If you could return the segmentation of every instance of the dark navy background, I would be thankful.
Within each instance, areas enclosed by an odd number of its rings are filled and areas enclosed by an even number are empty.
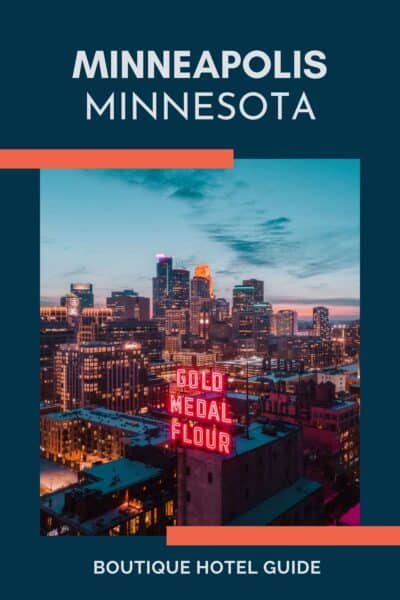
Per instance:
[[[397,389],[399,324],[398,309],[398,241],[399,237],[397,111],[395,92],[398,70],[395,60],[396,19],[387,0],[368,8],[362,2],[309,2],[181,3],[177,6],[115,1],[110,3],[28,3],[2,10],[0,45],[0,148],[57,148],[234,147],[236,157],[348,157],[361,159],[362,331],[362,520],[365,525],[400,525],[399,443],[400,405]],[[307,548],[167,549],[162,538],[40,538],[38,519],[38,378],[39,356],[38,316],[39,298],[39,173],[34,171],[0,171],[2,210],[2,330],[3,334],[2,387],[2,499],[6,502],[2,512],[3,550],[10,563],[6,570],[17,596],[26,585],[26,593],[66,597],[148,596],[224,594],[239,598],[249,594],[347,597],[397,588],[398,548]],[[322,49],[327,54],[328,76],[323,80],[298,82],[242,79],[235,74],[230,81],[199,81],[122,83],[119,89],[135,89],[140,95],[157,87],[176,93],[181,89],[230,90],[237,92],[306,89],[318,118],[313,122],[306,119],[278,122],[270,117],[254,122],[244,120],[187,122],[180,119],[168,121],[85,121],[84,94],[86,88],[95,95],[118,89],[117,81],[92,82],[71,80],[76,49],[143,49],[267,50]],[[167,558],[309,558],[322,560],[322,577],[173,577],[92,577],[92,559]]]

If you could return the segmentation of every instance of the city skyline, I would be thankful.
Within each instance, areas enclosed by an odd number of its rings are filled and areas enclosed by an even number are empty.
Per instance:
[[[41,303],[56,305],[74,280],[93,283],[96,305],[102,305],[112,290],[133,288],[141,295],[151,297],[152,278],[155,274],[156,254],[163,253],[173,256],[175,265],[187,267],[194,275],[194,265],[207,262],[211,267],[216,295],[231,300],[233,286],[250,277],[265,281],[265,299],[274,305],[274,309],[291,308],[298,312],[300,318],[311,318],[313,305],[328,306],[332,318],[357,318],[359,313],[359,160],[238,160],[233,171],[41,171]]]

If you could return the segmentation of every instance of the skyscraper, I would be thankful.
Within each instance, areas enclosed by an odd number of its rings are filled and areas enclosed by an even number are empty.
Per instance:
[[[298,317],[297,312],[291,310],[279,310],[275,315],[276,335],[281,336],[293,336],[297,334],[297,325]]]
[[[163,319],[165,316],[165,310],[167,306],[168,299],[170,298],[172,291],[172,257],[161,254],[157,256],[156,277],[153,278],[153,317]]]
[[[328,308],[322,306],[318,306],[313,308],[313,335],[318,336],[324,339],[329,339],[331,332],[329,318],[329,312]]]
[[[195,276],[191,281],[191,299],[210,298],[210,286],[208,278]]]
[[[230,306],[228,301],[224,298],[218,298],[213,302],[212,309],[212,313],[214,320],[219,322],[229,320]]]
[[[81,309],[86,308],[90,308],[94,306],[94,299],[93,288],[92,284],[88,283],[71,283],[70,288],[70,292],[74,294],[79,297]]]
[[[232,311],[233,313],[247,310],[255,301],[254,299],[255,295],[255,289],[253,286],[241,285],[235,285],[233,289],[233,298]]]
[[[242,282],[244,286],[252,286],[254,289],[254,302],[257,303],[263,303],[264,301],[264,281],[259,280],[255,279],[247,279]]]
[[[180,309],[189,309],[190,299],[190,272],[184,268],[174,268],[172,271],[172,288],[170,296],[167,303],[169,308]]]
[[[213,285],[211,272],[210,268],[208,264],[199,264],[195,266],[194,276],[197,277],[201,277],[207,279],[209,283],[209,291],[210,297],[214,297]]]

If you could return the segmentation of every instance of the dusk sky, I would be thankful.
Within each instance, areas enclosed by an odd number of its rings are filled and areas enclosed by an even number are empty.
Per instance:
[[[359,160],[236,160],[234,170],[120,170],[98,171],[53,170],[41,171],[41,291],[43,303],[59,303],[59,297],[68,291],[71,281],[93,282],[96,305],[102,305],[111,290],[131,288],[143,295],[151,296],[151,279],[155,274],[156,254],[163,253],[174,256],[174,266],[184,266],[192,270],[195,264],[205,262],[211,266],[216,295],[231,300],[233,285],[253,276],[265,281],[265,298],[277,308],[295,308],[303,318],[310,316],[315,304],[328,305],[333,316],[346,318],[357,317],[359,312]]]

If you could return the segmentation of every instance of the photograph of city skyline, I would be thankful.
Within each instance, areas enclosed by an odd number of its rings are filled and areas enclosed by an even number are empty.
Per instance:
[[[165,535],[168,525],[358,525],[360,519],[359,490],[360,335],[359,306],[360,161],[340,159],[278,160],[236,160],[233,170],[41,170],[40,443],[40,534],[46,536],[75,535]]]

